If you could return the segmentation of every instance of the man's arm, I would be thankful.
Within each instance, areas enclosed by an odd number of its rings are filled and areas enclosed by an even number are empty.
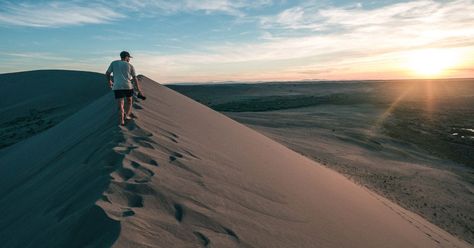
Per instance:
[[[111,76],[111,72],[107,71],[105,74],[107,79],[108,85],[111,89],[113,85],[112,77]]]
[[[112,66],[114,62],[111,62],[105,74],[107,79],[108,85],[111,89],[113,85],[113,80],[111,75],[113,71],[113,66]]]
[[[143,96],[139,82],[138,78],[137,78],[135,70],[133,65],[130,64],[131,70],[130,72],[132,77],[132,83],[134,83],[136,87],[138,92],[138,97]]]
[[[141,89],[138,78],[135,76],[132,77],[132,83],[133,81],[137,89],[138,93],[143,95]]]

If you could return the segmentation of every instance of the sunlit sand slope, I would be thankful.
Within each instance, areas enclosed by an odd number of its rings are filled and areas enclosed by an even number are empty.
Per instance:
[[[135,104],[137,120],[128,124],[124,130],[125,141],[118,146],[125,156],[122,169],[112,174],[114,179],[105,194],[106,198],[98,203],[112,218],[121,221],[122,231],[115,245],[121,247],[141,245],[168,247],[176,246],[255,247],[465,247],[465,244],[419,217],[349,181],[342,176],[258,133],[200,104],[144,77],[141,83],[150,98]]]

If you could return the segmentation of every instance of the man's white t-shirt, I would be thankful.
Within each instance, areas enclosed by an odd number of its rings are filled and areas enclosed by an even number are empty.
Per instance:
[[[125,61],[119,60],[117,60],[112,62],[106,72],[113,73],[113,81],[114,81],[112,89],[115,90],[124,90],[133,89],[133,86],[131,82],[131,79],[136,76],[135,70],[133,66],[129,63]]]

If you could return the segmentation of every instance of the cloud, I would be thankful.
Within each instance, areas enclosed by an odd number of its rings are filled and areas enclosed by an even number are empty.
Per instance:
[[[474,0],[439,1],[425,0],[402,2],[369,9],[360,4],[337,6],[322,5],[321,1],[306,1],[272,15],[259,16],[255,13],[268,13],[265,7],[277,3],[269,0],[248,1],[244,0],[204,0],[200,1],[184,0],[117,0],[113,6],[109,6],[109,1],[97,0],[93,3],[78,0],[68,4],[61,3],[35,4],[2,4],[8,7],[0,11],[0,24],[6,24],[5,13],[13,16],[9,25],[40,26],[60,26],[112,22],[124,17],[125,13],[131,17],[141,14],[148,16],[172,15],[180,13],[225,14],[244,18],[235,18],[248,21],[244,27],[255,26],[258,30],[251,30],[257,34],[253,40],[229,39],[229,33],[217,42],[193,40],[189,43],[183,42],[165,42],[162,37],[151,43],[156,45],[147,49],[131,51],[138,71],[164,81],[196,81],[238,79],[258,80],[263,79],[302,79],[314,76],[318,78],[369,77],[367,73],[376,77],[387,75],[400,75],[404,57],[412,51],[426,48],[457,49],[467,56],[474,57]],[[46,17],[51,11],[67,13],[68,17]],[[107,39],[111,36],[106,33],[93,37],[97,39]],[[28,11],[35,12],[39,19],[29,17]],[[78,16],[74,16],[70,9],[76,9]],[[90,20],[81,15],[92,15]],[[23,23],[28,21],[30,25],[10,23]],[[155,50],[162,50],[167,53],[159,53]],[[465,68],[467,63],[456,68]],[[77,21],[69,23],[67,18]],[[177,39],[168,35],[164,37]],[[101,11],[107,14],[98,15]]]
[[[285,10],[275,16],[266,16],[260,17],[260,23],[262,28],[267,29],[303,29],[320,30],[324,26],[322,22],[324,21],[322,15],[316,15],[312,12],[317,12],[317,7],[315,6],[307,7],[297,6]]]
[[[143,38],[144,34],[143,34],[136,32],[132,32],[128,30],[124,31],[123,30],[105,29],[98,35],[93,35],[92,38],[97,40],[109,42],[112,41],[131,41]]]
[[[452,49],[463,52],[467,57],[474,49],[474,30],[472,26],[474,22],[474,2],[467,0],[460,0],[440,3],[435,1],[416,1],[393,4],[373,9],[365,9],[360,5],[322,8],[314,5],[296,6],[280,12],[276,15],[261,17],[260,27],[263,34],[258,41],[208,44],[194,52],[179,53],[170,55],[150,54],[143,51],[140,55],[146,60],[140,62],[144,69],[154,74],[157,67],[163,77],[178,80],[182,79],[179,75],[188,75],[188,80],[208,77],[233,79],[242,78],[257,78],[275,79],[282,77],[297,79],[306,78],[314,75],[320,78],[346,78],[345,74],[356,77],[391,78],[408,76],[400,73],[406,72],[404,65],[407,55],[416,50],[430,48]]]
[[[31,3],[16,3],[6,2],[1,4],[0,5],[0,25],[8,25],[34,27],[59,27],[75,25],[92,24],[107,23],[124,17],[125,16],[97,3],[91,4],[79,4],[76,2],[69,3],[65,2]]]
[[[372,9],[365,9],[360,5],[352,5],[345,7],[323,7],[316,5],[297,6],[283,11],[275,16],[265,16],[260,18],[261,27],[265,29],[278,29],[282,30],[287,29],[312,31],[325,30],[331,32],[338,32],[342,30],[351,32],[363,29],[370,31],[385,30],[392,28],[397,28],[397,31],[403,28],[416,28],[423,24],[426,29],[439,24],[444,28],[449,24],[459,25],[473,24],[474,16],[471,14],[474,9],[474,2],[471,0],[462,0],[443,2],[439,2],[431,0],[416,1],[404,2],[385,6],[380,8]]]
[[[60,27],[76,25],[109,23],[126,17],[127,12],[131,12],[139,16],[150,17],[173,14],[184,12],[204,12],[205,14],[220,13],[241,17],[246,15],[244,10],[248,9],[257,8],[271,4],[273,0],[203,0],[199,1],[191,0],[120,0],[112,2],[103,0],[87,1],[80,0],[69,2],[50,1],[32,2],[23,2],[19,3],[6,1],[0,4],[0,25],[6,25],[34,27]]]
[[[138,12],[146,16],[150,16],[168,14],[173,14],[181,12],[203,12],[208,14],[215,13],[223,13],[236,16],[245,16],[245,9],[258,8],[272,4],[272,0],[202,0],[198,1],[192,0],[120,0],[116,4],[122,8],[124,8]]]
[[[7,56],[9,56],[13,58],[24,59],[30,59],[47,60],[64,61],[68,61],[73,60],[70,58],[62,56],[58,56],[54,54],[50,53],[40,52],[1,52],[0,50],[0,55]]]

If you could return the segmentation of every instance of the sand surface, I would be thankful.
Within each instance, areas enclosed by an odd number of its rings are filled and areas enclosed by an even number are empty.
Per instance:
[[[145,101],[135,101],[134,112],[139,118],[122,127],[117,126],[112,94],[107,94],[53,127],[6,148],[0,150],[0,210],[3,216],[0,220],[0,242],[3,247],[185,247],[454,247],[470,247],[459,240],[415,214],[352,182],[345,177],[245,126],[192,100],[142,76],[142,85],[149,98]]]
[[[0,74],[0,92],[4,93],[0,100],[0,141],[0,149],[9,146],[43,131],[54,126],[66,118],[97,99],[107,93],[108,91],[103,79],[104,75],[98,73],[79,71],[51,70],[39,70],[34,71]]]
[[[301,82],[221,85],[167,86],[207,105],[285,145],[290,148],[341,173],[352,180],[384,196],[470,243],[474,242],[474,139],[473,127],[474,79],[444,79],[440,80],[409,80],[345,82]]]
[[[427,154],[416,147],[405,142],[399,142],[379,133],[366,134],[370,127],[366,121],[381,114],[378,110],[365,106],[348,107],[334,106],[325,106],[321,108],[311,108],[261,113],[225,113],[230,117],[259,131],[292,149],[341,173],[352,180],[423,216],[433,223],[468,241],[473,241],[473,218],[474,204],[472,180],[472,169],[449,161],[443,160]]]

